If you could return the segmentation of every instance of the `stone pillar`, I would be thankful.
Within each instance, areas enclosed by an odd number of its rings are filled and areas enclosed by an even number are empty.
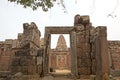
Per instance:
[[[90,20],[89,16],[85,15],[85,16],[76,15],[74,18],[74,27],[76,34],[76,49],[77,57],[77,61],[78,75],[87,75],[91,74],[91,66],[90,51],[90,29],[92,25],[90,22]]]
[[[109,75],[109,58],[108,51],[107,40],[107,36],[106,27],[98,27],[95,29],[99,32],[96,33],[98,33],[95,41],[95,45],[96,49],[95,48],[96,54],[96,69],[97,67],[96,75],[96,79],[99,80],[109,80],[107,79]]]
[[[46,28],[45,32],[45,36],[44,41],[45,41],[44,45],[45,45],[44,49],[43,60],[43,74],[46,75],[48,74],[49,66],[49,53],[48,53],[50,49],[50,44],[51,36],[48,30]]]
[[[51,34],[49,34],[48,41],[49,39],[48,48],[47,56],[48,60],[47,58],[47,65],[46,63],[47,67],[47,73],[49,73],[50,68],[49,63],[49,61],[50,63],[49,58],[51,47]]]
[[[78,75],[88,75],[92,72],[90,70],[91,66],[90,51],[90,41],[89,34],[90,36],[89,31],[90,31],[89,28],[91,26],[87,26],[87,27],[82,24],[77,25],[79,26],[75,26],[76,34],[77,41],[76,41],[77,55],[77,61]]]
[[[73,75],[73,76],[77,76],[78,75],[77,68],[77,59],[76,46],[76,32],[72,31],[71,31],[70,35],[70,39],[71,53],[71,71]]]
[[[47,33],[45,33],[45,36],[44,41],[45,41],[44,45],[44,49],[43,60],[43,75],[46,75],[47,73],[47,65],[46,67],[47,61],[46,63],[47,59],[47,56],[46,58],[47,54]]]

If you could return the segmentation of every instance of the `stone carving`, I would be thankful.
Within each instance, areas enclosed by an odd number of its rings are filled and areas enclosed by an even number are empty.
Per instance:
[[[80,24],[79,25],[75,27],[76,32],[80,32],[84,31],[85,27],[84,29],[84,25]]]
[[[90,23],[90,19],[89,16],[85,15],[87,16],[83,16],[77,15],[74,17],[74,26],[76,26],[80,24],[84,24],[85,25]]]

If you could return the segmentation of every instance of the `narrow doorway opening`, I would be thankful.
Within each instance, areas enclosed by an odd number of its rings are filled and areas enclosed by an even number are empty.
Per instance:
[[[51,34],[51,41],[50,48],[51,48],[49,52],[49,73],[54,74],[70,74],[71,72],[71,60],[70,45],[70,38],[69,34]]]

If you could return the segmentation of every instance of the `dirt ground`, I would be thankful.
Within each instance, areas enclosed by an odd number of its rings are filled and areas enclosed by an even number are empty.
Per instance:
[[[85,78],[77,79],[71,78],[71,76],[68,77],[68,76],[71,72],[72,71],[68,70],[64,69],[66,70],[55,70],[55,72],[52,72],[51,75],[45,76],[45,77],[40,79],[40,80],[90,80],[90,78],[86,78],[86,79]],[[120,80],[120,77],[116,77],[113,79],[117,80]],[[63,74],[64,74],[64,76],[60,76]],[[56,76],[53,76],[54,75]],[[66,76],[67,76],[67,77],[66,78]]]

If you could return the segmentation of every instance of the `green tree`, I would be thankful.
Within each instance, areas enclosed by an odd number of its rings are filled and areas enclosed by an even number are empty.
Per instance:
[[[30,7],[31,8],[34,10],[37,10],[39,6],[40,7],[41,7],[43,11],[48,11],[49,8],[53,7],[53,2],[57,1],[55,0],[9,0],[7,1],[13,2],[18,4],[23,5],[24,8]]]

